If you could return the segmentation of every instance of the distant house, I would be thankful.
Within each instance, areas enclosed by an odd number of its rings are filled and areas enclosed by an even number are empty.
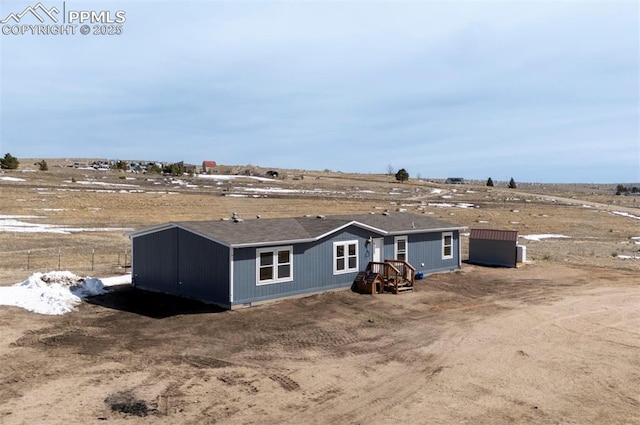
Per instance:
[[[463,184],[465,183],[464,178],[456,177],[451,177],[446,179],[446,183],[449,184]]]
[[[245,306],[285,297],[297,296],[350,287],[357,276],[371,264],[385,260],[405,262],[422,274],[457,270],[461,263],[460,232],[464,227],[444,222],[427,216],[408,213],[395,213],[285,218],[240,219],[190,222],[174,222],[141,229],[131,233],[132,247],[132,284],[138,288],[197,299],[229,308]]]
[[[217,165],[216,161],[203,161],[202,166],[202,172],[206,174],[209,173],[213,172],[213,171],[217,166]]]

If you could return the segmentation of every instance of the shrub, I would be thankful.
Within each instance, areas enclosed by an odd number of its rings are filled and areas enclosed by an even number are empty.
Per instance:
[[[396,180],[402,182],[406,181],[409,179],[409,175],[407,171],[403,168],[399,170],[395,175]]]
[[[10,153],[6,153],[8,154],[5,154],[4,158],[0,159],[0,168],[2,169],[6,169],[13,170],[18,168],[19,164],[19,162],[17,158],[12,156]]]

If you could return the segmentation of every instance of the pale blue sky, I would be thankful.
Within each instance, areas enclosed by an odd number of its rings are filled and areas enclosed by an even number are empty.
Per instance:
[[[230,164],[372,173],[385,173],[389,164],[425,178],[463,177],[470,178],[546,182],[640,182],[640,2],[636,1],[256,1],[149,1],[97,2],[67,0],[65,9],[126,11],[123,35],[99,36],[0,35],[0,152],[27,158],[52,157],[92,157],[199,162],[206,159]],[[1,2],[0,20],[38,2]],[[62,1],[42,1],[44,6],[62,8]]]

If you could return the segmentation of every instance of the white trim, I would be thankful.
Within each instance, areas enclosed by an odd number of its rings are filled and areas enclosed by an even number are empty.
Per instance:
[[[408,261],[408,236],[405,235],[401,236],[396,236],[394,239],[394,259],[398,260],[398,241],[404,240],[405,244],[404,257],[404,261]]]
[[[454,257],[453,253],[454,243],[453,232],[443,232],[442,235],[442,246],[441,251],[442,255],[442,259],[451,259]],[[450,245],[445,245],[445,239],[447,236],[451,238],[451,243]],[[451,247],[450,248],[450,253],[449,255],[445,255],[445,247],[447,246]]]
[[[332,262],[333,274],[336,275],[356,272],[359,271],[359,245],[358,240],[349,240],[347,241],[337,241],[333,242],[332,258]],[[345,254],[344,258],[345,262],[345,268],[341,270],[337,270],[337,247],[342,245],[345,249]],[[355,267],[351,268],[348,267],[349,261],[348,249],[350,245],[355,245],[355,256],[356,262]]]
[[[256,285],[259,286],[293,281],[293,248],[292,244],[287,246],[282,246],[256,249]],[[272,265],[273,271],[273,278],[266,280],[260,280],[260,257],[262,253],[271,253],[273,257],[273,261]],[[289,264],[289,276],[282,278],[278,278],[278,253],[282,251],[289,251],[289,262],[284,264]]]

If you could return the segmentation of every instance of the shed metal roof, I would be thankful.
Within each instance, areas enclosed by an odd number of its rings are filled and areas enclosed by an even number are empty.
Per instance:
[[[171,223],[142,229],[132,232],[130,236],[135,237],[173,227],[178,227],[231,247],[271,245],[278,243],[294,243],[314,241],[347,227],[353,225],[370,230],[381,235],[388,235],[431,232],[445,230],[460,230],[466,227],[449,223],[426,216],[409,213],[393,213],[388,215],[378,214],[341,215],[320,217],[265,218],[244,220],[237,222],[230,220],[202,221],[188,221]]]
[[[471,229],[470,235],[470,239],[494,240],[503,241],[510,241],[517,242],[518,238],[518,232],[516,231],[505,230],[487,229]]]

